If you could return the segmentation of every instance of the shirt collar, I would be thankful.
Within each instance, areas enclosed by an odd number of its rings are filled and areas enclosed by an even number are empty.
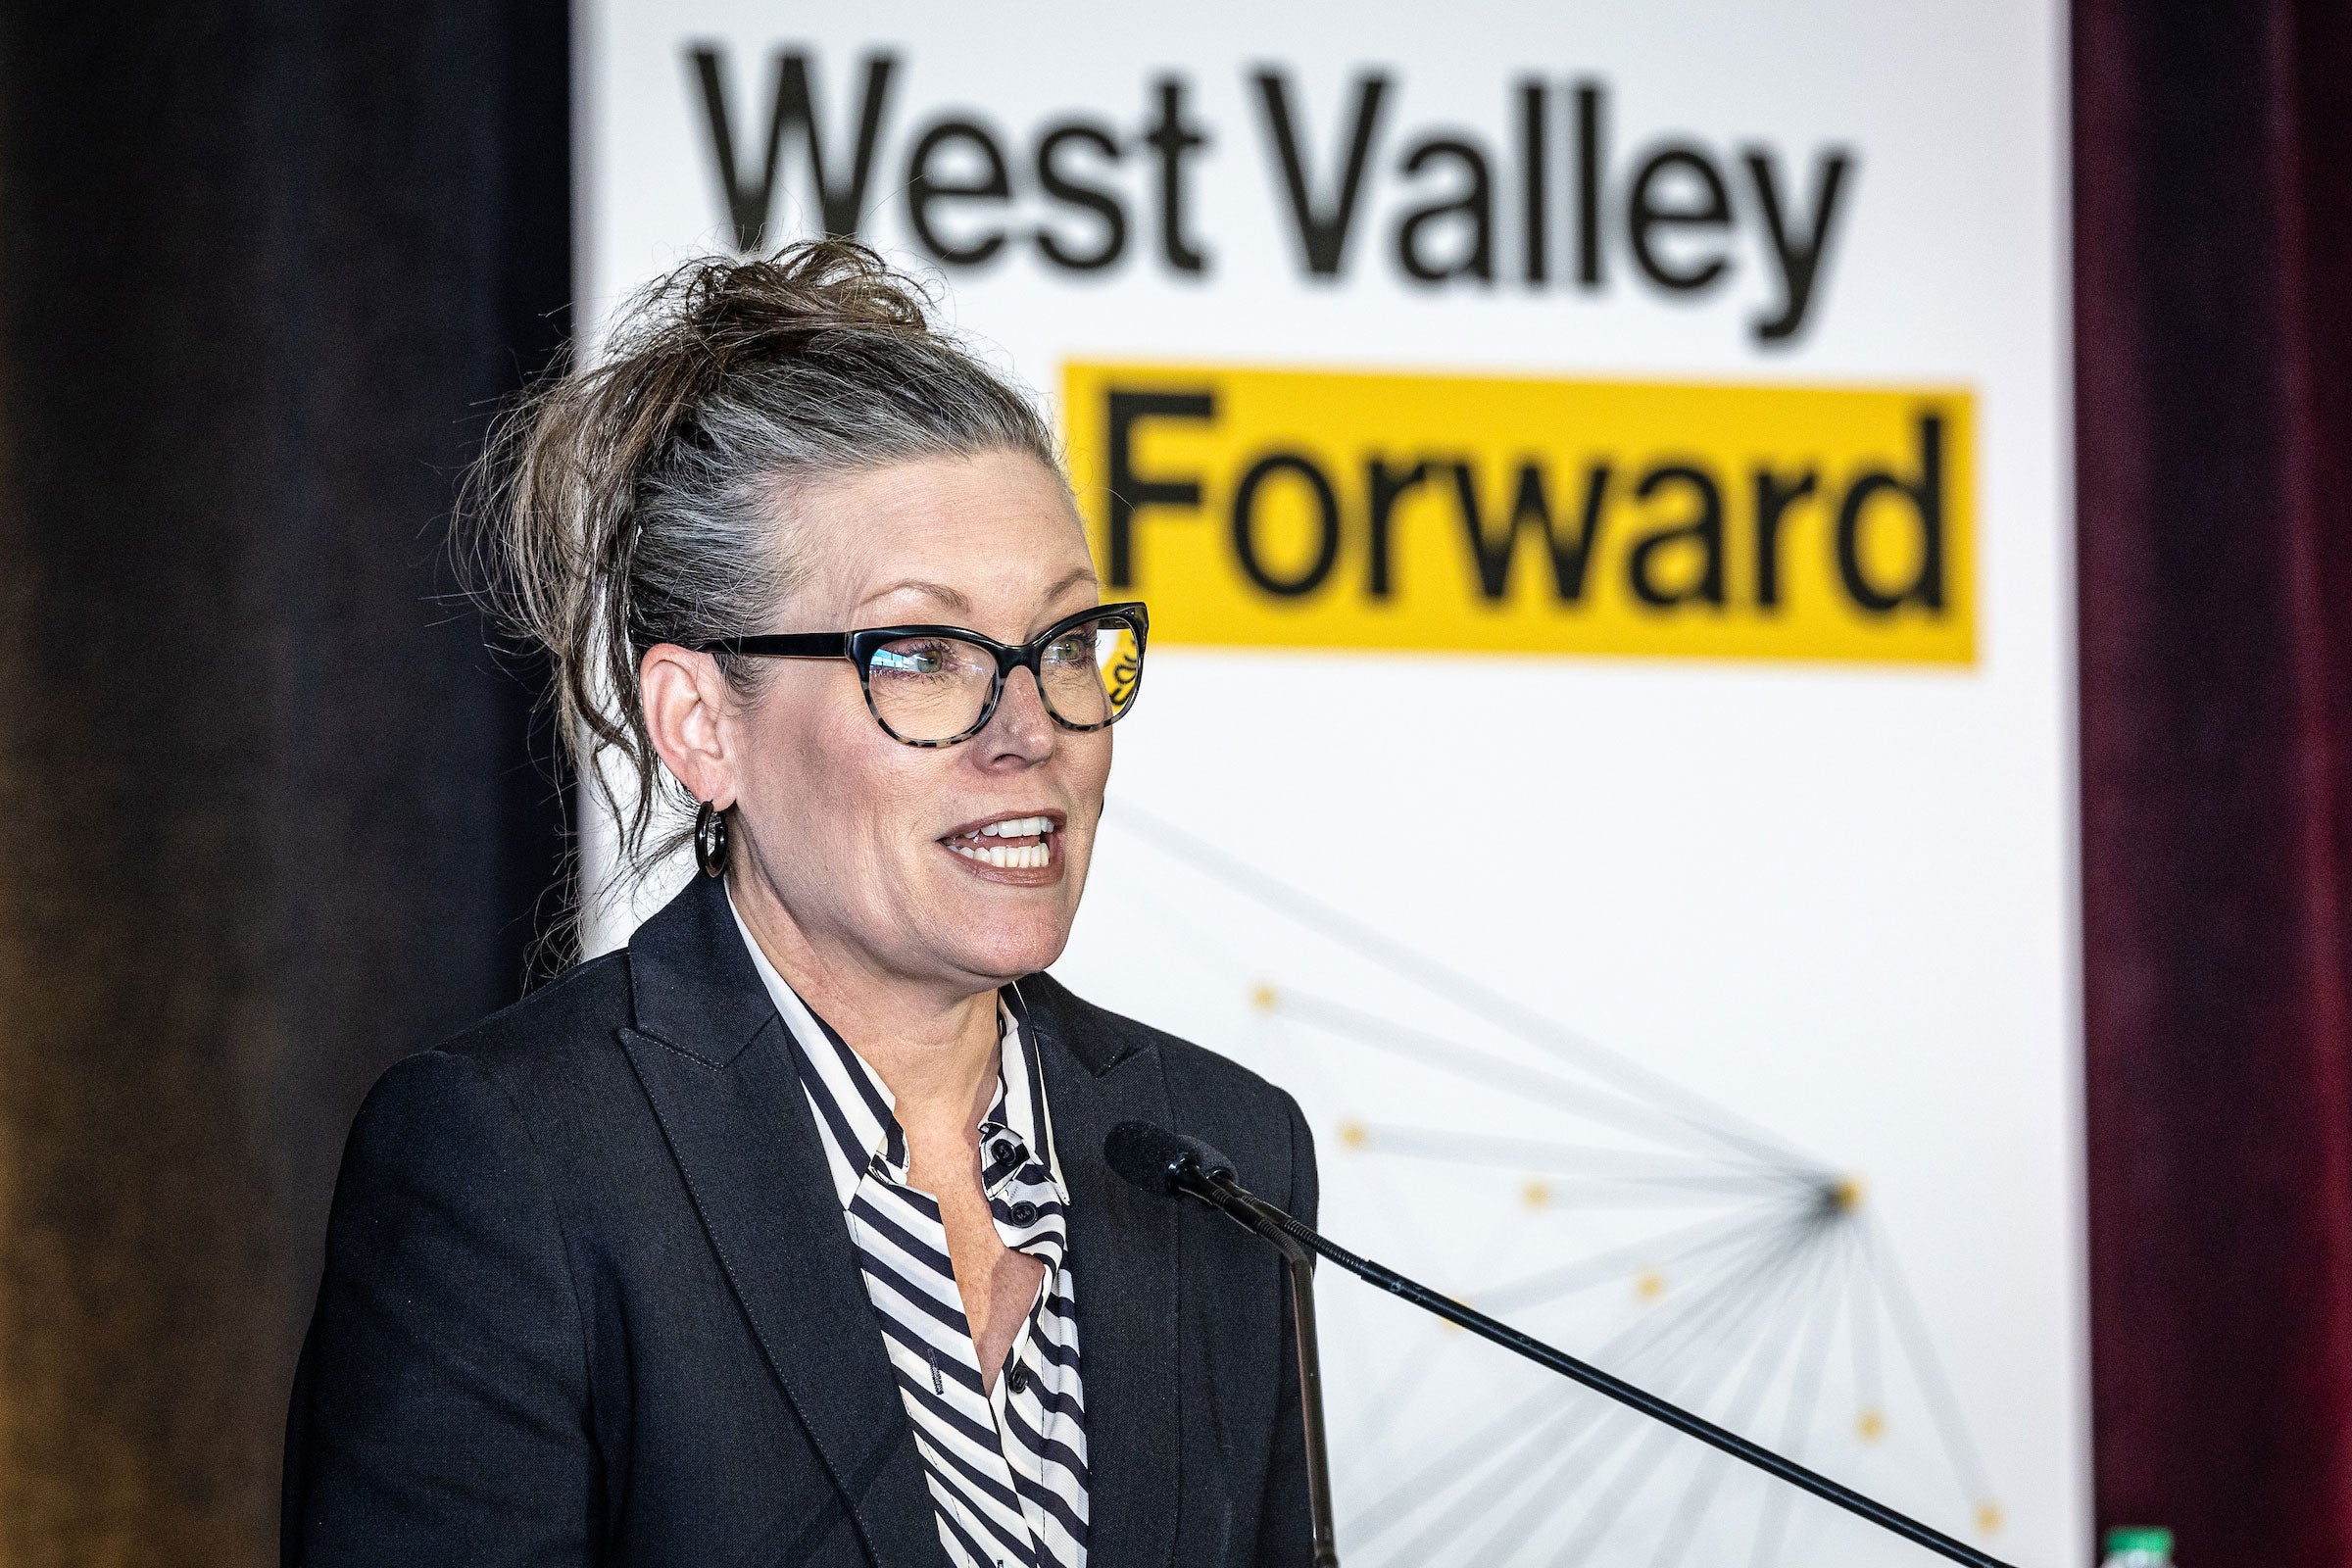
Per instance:
[[[1027,1163],[1042,1163],[1054,1196],[1066,1203],[1067,1190],[1059,1163],[1042,1071],[1027,1026],[1027,1010],[1016,983],[1000,992],[1001,1046],[998,1090],[991,1109],[981,1122],[983,1189],[993,1198]],[[1008,1157],[996,1155],[995,1147],[1002,1137],[1017,1146]]]
[[[876,1171],[902,1186],[908,1180],[909,1151],[895,1112],[895,1096],[872,1067],[802,1001],[771,963],[735,907],[730,892],[728,902],[739,933],[790,1037],[798,1075],[817,1110],[838,1200],[847,1210],[867,1172]],[[1066,1203],[1067,1193],[1053,1137],[1042,1073],[1023,1027],[1026,1012],[1015,984],[999,1002],[1000,1050],[996,1091],[979,1125],[983,1189],[992,1198],[1041,1154],[1054,1196]],[[995,1151],[1007,1142],[1014,1147],[1000,1156]]]

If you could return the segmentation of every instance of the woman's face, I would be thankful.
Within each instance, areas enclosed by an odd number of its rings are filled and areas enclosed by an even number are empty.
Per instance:
[[[1046,966],[1062,953],[1083,889],[1112,756],[1111,732],[1071,733],[1049,717],[1031,672],[1015,671],[987,726],[958,745],[921,749],[891,738],[868,711],[848,661],[761,661],[756,696],[726,712],[738,870],[762,877],[808,940],[904,979],[983,988]],[[825,632],[912,623],[956,625],[1015,645],[1100,599],[1082,528],[1059,477],[1025,454],[906,462],[804,489],[794,497],[790,540],[807,571],[768,630]],[[989,835],[981,829],[1040,817],[1050,832]]]

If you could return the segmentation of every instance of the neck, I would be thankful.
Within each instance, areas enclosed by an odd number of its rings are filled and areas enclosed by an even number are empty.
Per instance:
[[[729,874],[728,885],[734,905],[763,955],[799,997],[841,1035],[891,1090],[901,1123],[969,1116],[975,1123],[998,1067],[997,992],[993,986],[977,991],[920,983],[889,972],[844,945],[818,940],[797,920],[759,876]]]

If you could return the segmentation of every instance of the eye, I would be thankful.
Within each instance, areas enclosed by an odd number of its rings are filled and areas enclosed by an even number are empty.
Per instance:
[[[1092,628],[1070,631],[1058,638],[1045,650],[1044,659],[1049,663],[1067,665],[1090,664],[1093,661],[1092,647],[1094,640]]]
[[[876,672],[910,675],[937,675],[947,667],[948,654],[945,645],[937,642],[905,641],[885,646],[874,653],[869,666]]]

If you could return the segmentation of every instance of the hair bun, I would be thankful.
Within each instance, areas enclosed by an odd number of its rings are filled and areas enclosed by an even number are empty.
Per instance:
[[[633,300],[627,321],[609,351],[623,356],[648,348],[653,337],[700,338],[720,368],[753,359],[788,358],[816,336],[832,333],[879,333],[919,337],[932,335],[930,296],[862,243],[843,237],[789,247],[773,256],[744,260],[712,258],[684,267]]]

